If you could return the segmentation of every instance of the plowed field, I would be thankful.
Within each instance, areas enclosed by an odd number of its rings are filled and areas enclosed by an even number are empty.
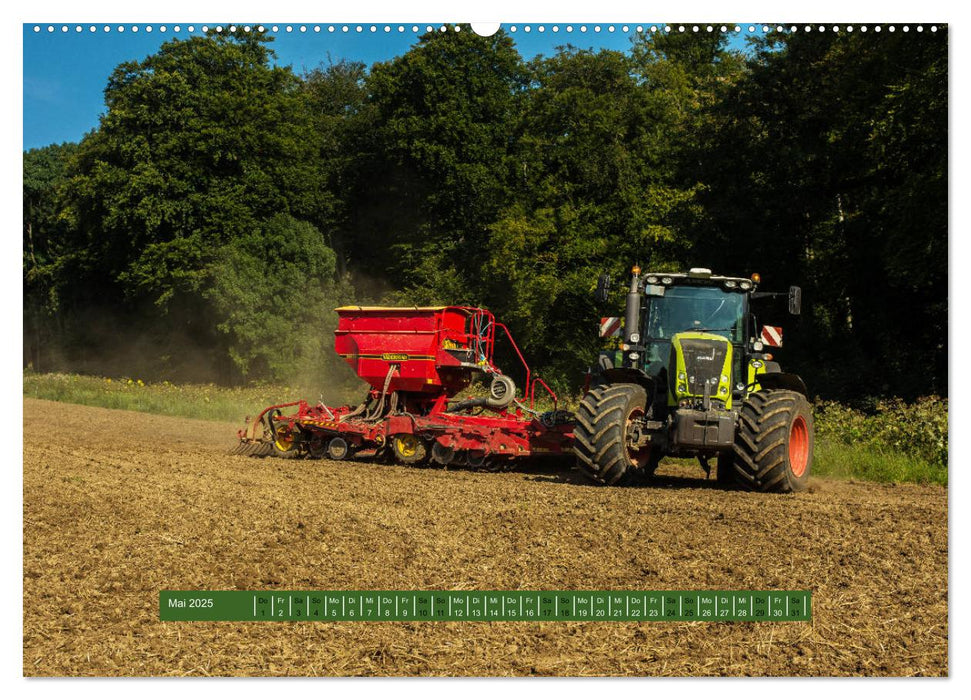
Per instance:
[[[791,496],[750,494],[719,489],[697,469],[663,465],[658,483],[637,489],[586,486],[577,475],[540,467],[498,474],[347,462],[259,459],[228,455],[236,426],[24,399],[24,674],[38,675],[946,675],[948,666],[947,493],[943,488],[815,480],[809,492]],[[161,623],[157,610],[159,589],[236,589],[812,589],[815,608],[812,623],[474,623]]]

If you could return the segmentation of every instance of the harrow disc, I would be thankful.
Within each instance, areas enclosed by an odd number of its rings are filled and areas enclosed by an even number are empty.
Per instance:
[[[494,463],[492,459],[483,452],[474,450],[470,450],[465,453],[465,460],[467,465],[474,470],[491,471]]]
[[[438,442],[432,444],[431,456],[431,460],[443,466],[447,466],[455,460],[456,456],[456,452],[454,448],[444,446]]]
[[[273,446],[268,443],[258,443],[254,450],[250,454],[254,457],[266,457],[272,455],[273,451]]]
[[[323,436],[316,435],[308,441],[308,452],[311,459],[321,459],[328,456],[328,441]]]

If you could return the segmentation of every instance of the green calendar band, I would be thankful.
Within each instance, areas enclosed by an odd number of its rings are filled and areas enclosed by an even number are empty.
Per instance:
[[[164,621],[326,621],[330,622],[375,621],[765,621],[806,621],[811,619],[811,591],[343,591],[165,591],[159,592],[160,619]]]

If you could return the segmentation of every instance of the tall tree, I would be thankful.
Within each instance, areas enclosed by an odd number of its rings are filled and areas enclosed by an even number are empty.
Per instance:
[[[83,140],[78,151],[77,170],[68,186],[66,214],[76,235],[70,250],[64,253],[61,295],[72,297],[79,304],[111,314],[123,312],[139,331],[138,319],[156,317],[143,325],[162,338],[176,331],[222,355],[209,308],[199,302],[201,292],[209,285],[211,268],[221,247],[231,240],[259,232],[260,222],[281,212],[310,221],[328,221],[330,200],[322,194],[319,132],[312,117],[307,94],[290,69],[270,66],[269,36],[236,33],[170,41],[145,60],[121,64],[111,75],[105,93],[107,109],[98,129]]]
[[[412,50],[388,62],[375,65],[367,79],[368,99],[360,114],[362,124],[350,208],[354,216],[344,244],[357,268],[378,275],[384,274],[413,301],[471,301],[475,298],[476,272],[487,227],[506,200],[503,166],[507,157],[515,94],[522,86],[522,64],[510,38],[502,31],[488,37],[448,27],[448,31],[426,33]]]
[[[590,52],[564,46],[552,57],[531,61],[531,87],[523,98],[511,179],[516,201],[505,209],[491,229],[487,277],[491,282],[491,298],[518,333],[522,345],[561,386],[574,385],[597,352],[596,320],[602,310],[595,307],[590,294],[600,272],[608,271],[621,280],[633,264],[671,265],[683,257],[683,246],[671,214],[692,197],[692,189],[679,187],[669,156],[677,122],[665,101],[656,99],[652,87],[639,84],[631,58],[617,51]]]
[[[712,130],[718,107],[733,95],[746,74],[745,60],[740,52],[729,48],[727,35],[719,32],[691,33],[655,33],[634,35],[631,54],[635,72],[653,107],[663,118],[657,122],[664,125],[664,166],[672,183],[683,190],[690,191],[692,196],[676,205],[668,218],[680,237],[683,253],[679,260],[680,265],[701,266],[732,273],[740,272],[734,261],[724,259],[727,252],[722,246],[713,247],[710,242],[718,238],[719,218],[708,215],[703,205],[706,193],[717,176],[707,165],[715,159],[712,153],[729,156],[729,149],[717,139],[708,138]]]
[[[343,292],[336,280],[336,257],[315,227],[285,214],[278,214],[263,223],[260,229],[234,238],[221,248],[212,271],[212,286],[203,294],[213,305],[219,322],[216,328],[227,337],[229,354],[243,378],[271,377],[289,381],[297,379],[320,383],[336,368],[335,359],[327,344],[337,320],[333,310]]]
[[[65,222],[59,215],[59,198],[66,182],[70,159],[77,152],[77,143],[66,143],[27,151],[23,156],[23,204],[24,362],[37,370],[56,368],[51,353],[60,339],[55,317],[58,309],[56,295],[52,293],[57,287],[56,269],[53,264],[64,252],[67,233]]]
[[[309,107],[319,138],[319,160],[323,183],[321,196],[327,198],[326,219],[314,221],[322,231],[333,232],[347,229],[352,215],[347,206],[355,184],[353,171],[357,155],[357,146],[368,127],[367,121],[361,114],[367,95],[365,84],[367,72],[364,63],[342,60],[330,61],[304,73],[302,77],[303,88],[308,95]],[[340,275],[347,274],[346,262],[350,252],[344,248],[349,242],[341,235],[329,235],[329,242],[337,254],[337,267]]]
[[[710,177],[700,200],[713,227],[697,235],[698,246],[739,266],[762,268],[764,281],[779,286],[794,282],[805,285],[808,314],[794,327],[791,361],[813,380],[814,389],[826,395],[849,396],[888,394],[912,396],[946,389],[946,103],[946,32],[920,34],[774,33],[757,42],[747,78],[715,108],[714,128],[702,136],[701,167]]]

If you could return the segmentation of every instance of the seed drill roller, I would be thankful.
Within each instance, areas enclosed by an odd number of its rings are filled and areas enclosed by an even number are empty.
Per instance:
[[[357,306],[337,308],[339,323],[335,335],[335,350],[371,388],[360,405],[336,407],[302,401],[269,406],[240,432],[236,453],[263,456],[347,459],[355,455],[391,457],[407,465],[430,460],[441,465],[457,464],[478,468],[503,469],[515,459],[535,455],[572,455],[572,415],[556,409],[557,397],[541,378],[532,374],[507,328],[486,309],[460,306],[394,308]],[[498,331],[521,362],[526,379],[521,396],[515,382],[494,364],[493,357]],[[554,410],[542,413],[534,409],[537,387],[551,395]],[[476,378],[489,386],[487,396],[458,397]]]

